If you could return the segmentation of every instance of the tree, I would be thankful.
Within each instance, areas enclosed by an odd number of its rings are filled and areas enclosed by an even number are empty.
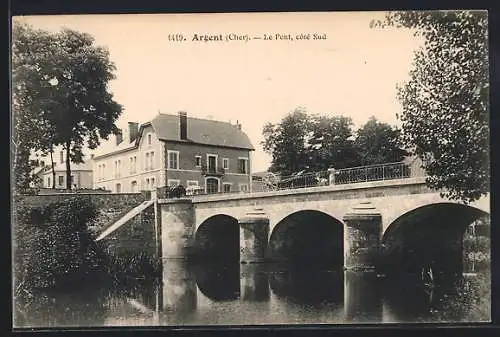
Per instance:
[[[13,169],[14,173],[13,178],[13,189],[15,194],[26,194],[30,193],[30,184],[35,181],[35,176],[32,174],[37,162],[30,160],[31,150],[37,147],[36,139],[30,131],[33,130],[37,130],[36,124],[34,119],[32,119],[27,111],[21,109],[19,103],[13,100],[12,108],[13,114],[12,113],[14,128],[15,130],[12,135],[12,147],[11,145],[13,164]]]
[[[388,13],[384,22],[375,22],[374,26],[383,26],[387,25],[412,29],[416,35],[424,36],[425,45],[415,52],[413,66],[410,72],[410,79],[402,86],[398,87],[398,97],[403,107],[400,117],[403,123],[403,134],[405,143],[417,155],[422,158],[428,175],[427,182],[430,187],[444,191],[442,195],[453,200],[460,200],[467,203],[476,200],[489,192],[490,171],[489,166],[489,105],[487,15],[485,11],[410,11]]]
[[[276,124],[268,123],[264,125],[263,132],[264,140],[262,143],[264,151],[272,155],[272,160],[270,170],[272,172],[279,172],[284,175],[287,175],[307,168],[307,160],[306,141],[309,135],[310,125],[309,117],[303,108],[297,108],[282,119],[280,123]]]
[[[36,178],[32,174],[36,162],[30,160],[31,151],[44,150],[43,142],[48,126],[43,116],[43,111],[37,105],[41,98],[39,85],[40,81],[30,80],[40,67],[37,63],[29,63],[36,51],[41,54],[46,53],[46,46],[51,43],[51,36],[45,32],[29,30],[24,26],[15,26],[13,30],[12,79],[12,109],[13,125],[12,144],[14,167],[14,193],[27,193],[31,182]]]
[[[108,92],[108,82],[114,79],[115,65],[109,60],[109,52],[103,47],[95,46],[93,37],[88,34],[66,29],[53,34],[24,25],[20,25],[13,28],[13,85],[16,97],[21,98],[19,110],[43,127],[34,143],[30,145],[32,149],[50,152],[55,145],[62,145],[66,153],[66,162],[67,188],[71,190],[71,163],[82,163],[85,141],[90,149],[95,149],[99,144],[101,139],[108,139],[109,135],[118,131],[115,123],[122,111],[122,107],[113,100],[112,94]]]
[[[310,158],[311,162],[310,166],[317,170],[324,170],[330,167],[334,167],[338,169],[349,167],[357,166],[359,162],[358,154],[354,145],[352,128],[353,124],[351,118],[340,116],[335,116],[331,117],[315,115],[312,119],[311,127],[312,131],[312,136],[309,142]]]
[[[271,172],[279,172],[284,175],[304,170],[322,171],[330,167],[341,168],[349,167],[358,165],[358,157],[354,145],[353,134],[351,129],[353,124],[351,119],[343,116],[333,116],[309,115],[304,108],[297,108],[282,119],[280,123],[276,124],[267,123],[263,130],[264,140],[262,144],[266,152],[272,154]]]
[[[409,153],[401,148],[401,133],[399,129],[394,129],[388,124],[380,122],[373,116],[358,130],[355,142],[360,159],[360,165],[366,165],[381,164],[401,161]]]

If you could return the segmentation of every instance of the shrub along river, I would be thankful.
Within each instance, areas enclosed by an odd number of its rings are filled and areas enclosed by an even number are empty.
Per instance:
[[[425,285],[409,276],[390,280],[371,272],[352,272],[340,270],[296,268],[284,265],[190,265],[166,260],[163,267],[162,277],[130,280],[120,286],[102,286],[98,283],[63,291],[37,293],[28,301],[16,301],[14,315],[14,327],[154,326],[294,324],[337,324],[455,322],[477,322],[490,320],[490,273],[471,274],[455,278],[442,285]]]

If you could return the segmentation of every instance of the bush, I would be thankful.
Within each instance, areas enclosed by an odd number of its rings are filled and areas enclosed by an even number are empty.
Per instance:
[[[97,214],[96,209],[89,198],[77,196],[62,202],[51,204],[44,208],[28,208],[21,203],[17,204],[14,225],[14,280],[17,292],[23,291],[28,292],[38,289],[44,289],[59,288],[67,286],[74,287],[76,283],[84,282],[97,272],[102,271],[103,254],[97,246],[87,226]]]
[[[453,291],[445,293],[441,298],[434,314],[437,318],[443,321],[487,321],[491,319],[491,274],[488,272],[476,274],[473,278],[458,278],[451,287]]]
[[[32,207],[25,205],[21,199],[16,202],[15,206],[13,234],[14,251],[13,272],[16,306],[20,305],[22,311],[29,309],[25,306],[37,303],[37,298],[42,298],[44,293],[71,292],[84,284],[86,289],[90,288],[122,287],[141,279],[151,279],[161,276],[161,260],[151,253],[129,251],[118,253],[113,249],[109,249],[104,241],[95,242],[96,233],[88,228],[100,221],[96,207],[88,197],[76,196],[62,202],[51,204],[45,207]]]

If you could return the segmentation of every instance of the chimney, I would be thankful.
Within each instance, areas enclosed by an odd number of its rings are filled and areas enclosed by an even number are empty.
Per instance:
[[[183,140],[187,140],[187,113],[183,111],[179,111],[178,113],[179,117],[180,133],[180,139]]]
[[[132,142],[137,139],[139,131],[139,123],[135,122],[128,122],[129,137],[129,141]]]
[[[122,130],[119,130],[116,134],[115,136],[116,140],[116,146],[117,146],[123,141],[123,137]]]
[[[240,129],[241,131],[242,127],[238,120],[236,121],[236,125],[239,131]]]

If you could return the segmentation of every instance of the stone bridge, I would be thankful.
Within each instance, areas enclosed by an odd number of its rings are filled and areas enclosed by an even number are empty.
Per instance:
[[[381,258],[406,269],[416,271],[420,270],[422,265],[429,265],[456,270],[461,269],[462,236],[467,227],[474,221],[490,212],[489,195],[471,204],[467,205],[442,198],[439,193],[426,187],[424,176],[411,178],[358,183],[346,185],[334,185],[266,192],[197,196],[190,198],[158,200],[158,238],[161,245],[160,250],[164,258],[209,258],[217,260],[233,259],[251,263],[272,260],[294,260],[306,263],[325,262],[338,264],[346,268],[371,268],[379,264]]]

